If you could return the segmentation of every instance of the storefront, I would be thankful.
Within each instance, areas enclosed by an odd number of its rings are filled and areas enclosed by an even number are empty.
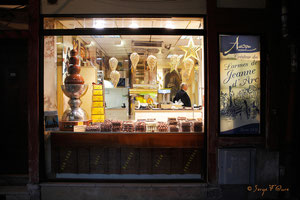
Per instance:
[[[179,187],[177,183],[246,184],[260,183],[265,180],[259,167],[270,158],[276,157],[273,168],[278,169],[278,153],[265,151],[272,136],[265,131],[273,129],[266,122],[268,109],[266,105],[270,99],[267,94],[266,85],[268,78],[266,66],[264,26],[258,20],[266,21],[263,12],[266,6],[259,3],[248,4],[250,10],[236,9],[228,8],[228,2],[224,4],[210,1],[192,1],[188,4],[182,1],[158,2],[132,2],[114,1],[114,3],[89,1],[89,7],[74,1],[59,4],[42,3],[40,29],[40,91],[40,113],[44,117],[41,124],[43,142],[34,141],[41,145],[46,151],[39,152],[41,157],[39,168],[34,162],[31,166],[38,168],[32,171],[41,182],[54,181],[67,181],[71,183],[77,183],[81,181],[93,182],[135,182],[154,183],[162,182],[172,183]],[[191,103],[173,101],[182,87]],[[102,7],[101,14],[96,14],[100,4]],[[272,177],[279,177],[274,169]],[[38,159],[32,152],[32,158]]]

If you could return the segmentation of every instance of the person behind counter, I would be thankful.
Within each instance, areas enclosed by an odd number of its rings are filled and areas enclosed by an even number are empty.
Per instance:
[[[186,83],[182,83],[180,86],[181,89],[177,92],[173,100],[173,102],[181,100],[184,105],[183,106],[187,107],[191,107],[191,103],[190,98],[186,92],[188,88],[188,85]]]

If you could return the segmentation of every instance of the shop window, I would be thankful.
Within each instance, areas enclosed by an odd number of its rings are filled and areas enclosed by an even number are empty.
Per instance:
[[[157,34],[153,35],[149,34],[131,35],[125,34],[65,35],[61,34],[44,36],[44,91],[45,133],[51,135],[51,156],[48,156],[48,178],[85,178],[108,179],[113,178],[117,174],[118,178],[131,179],[158,179],[170,178],[181,179],[202,179],[204,170],[204,118],[205,114],[204,99],[205,86],[204,75],[204,35],[175,35]],[[140,19],[136,18],[137,26],[131,27],[127,24],[128,19],[110,19],[114,25],[108,26],[110,22],[105,18],[105,28],[157,28],[188,29],[193,27],[199,29],[204,19],[197,20],[197,26],[191,26],[193,20],[187,23],[183,20],[180,22],[172,21],[173,26],[166,27],[167,20],[158,19],[165,25],[155,25],[153,19]],[[44,29],[71,29],[75,27],[61,18],[47,19],[44,25]],[[85,19],[79,23],[84,33],[84,28],[100,28],[88,24],[91,19]],[[122,26],[118,22],[124,22]]]

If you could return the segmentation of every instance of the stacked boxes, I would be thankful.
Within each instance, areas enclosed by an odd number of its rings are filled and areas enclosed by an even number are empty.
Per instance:
[[[94,84],[93,86],[92,109],[92,119],[93,123],[102,122],[104,122],[105,116],[104,102],[104,98],[103,85],[101,84]]]

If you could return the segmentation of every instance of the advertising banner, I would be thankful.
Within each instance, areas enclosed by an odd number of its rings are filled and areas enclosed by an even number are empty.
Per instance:
[[[260,133],[260,53],[260,36],[234,35],[220,35],[219,39],[220,45],[220,125],[220,135],[231,135],[246,134],[251,135]]]

